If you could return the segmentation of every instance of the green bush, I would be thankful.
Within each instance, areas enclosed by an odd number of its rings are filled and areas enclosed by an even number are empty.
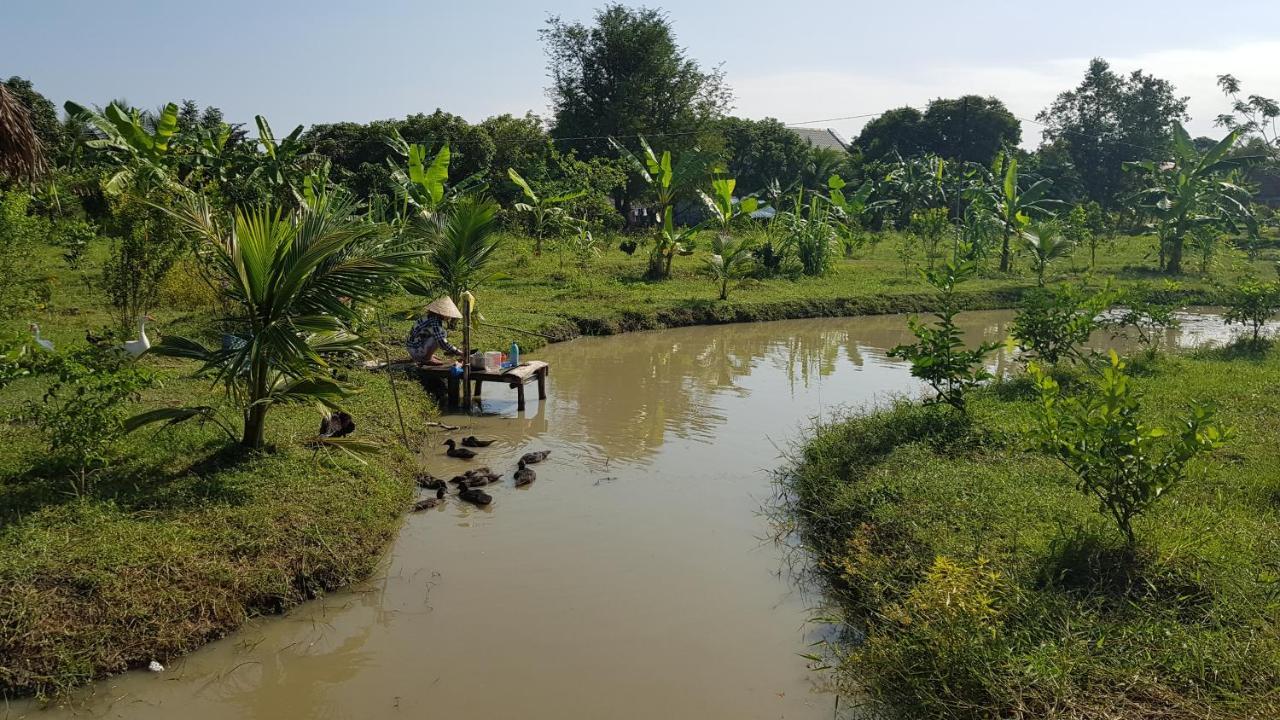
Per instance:
[[[115,445],[123,435],[126,406],[140,398],[141,391],[152,384],[152,376],[132,361],[131,357],[114,348],[104,349],[90,347],[70,354],[59,356],[53,368],[57,378],[39,402],[27,401],[25,416],[36,423],[48,443],[50,470],[69,475],[72,491],[79,496],[87,495],[96,476],[110,465]]]
[[[33,252],[42,236],[42,219],[29,215],[30,196],[24,192],[14,190],[7,192],[0,191],[0,279],[0,312],[24,308],[32,302],[33,298],[31,281]]]
[[[1280,311],[1280,282],[1262,282],[1255,279],[1250,279],[1243,282],[1228,292],[1223,299],[1223,304],[1226,308],[1223,317],[1227,324],[1239,324],[1251,328],[1251,341],[1255,346],[1261,342],[1261,332],[1267,321]]]
[[[1216,422],[1212,409],[1194,405],[1189,416],[1179,422],[1180,430],[1174,435],[1164,428],[1149,426],[1140,421],[1140,396],[1131,384],[1122,360],[1113,352],[1095,392],[1082,397],[1063,397],[1060,384],[1033,363],[1028,370],[1040,392],[1040,404],[1030,436],[1039,448],[1061,461],[1078,477],[1077,490],[1100,501],[1101,510],[1113,520],[1131,549],[1137,544],[1132,521],[1173,488],[1186,480],[1188,462],[1221,446],[1229,437],[1229,430]],[[1163,443],[1162,438],[1172,436],[1171,442]]]
[[[912,365],[911,374],[927,382],[937,394],[927,402],[945,403],[960,411],[965,409],[965,392],[991,377],[983,363],[985,356],[999,347],[999,343],[983,343],[973,350],[968,350],[953,319],[959,311],[955,290],[956,285],[973,275],[977,267],[972,263],[946,262],[940,269],[925,271],[925,278],[939,293],[939,310],[935,312],[937,320],[932,326],[921,323],[914,315],[909,321],[909,327],[917,342],[894,347],[887,353],[891,357],[909,360]]]
[[[161,288],[161,283],[172,267],[189,249],[178,230],[174,219],[164,210],[143,199],[124,194],[113,202],[110,229],[114,235],[109,258],[103,265],[102,284],[114,310],[117,327],[125,336],[135,329],[135,323],[153,307]]]
[[[1089,294],[1069,286],[1064,285],[1051,289],[1038,288],[1027,293],[1013,321],[1010,332],[1024,356],[1055,365],[1064,359],[1084,360],[1083,347],[1093,332],[1102,326],[1101,314],[1111,305],[1114,295],[1107,291]]]

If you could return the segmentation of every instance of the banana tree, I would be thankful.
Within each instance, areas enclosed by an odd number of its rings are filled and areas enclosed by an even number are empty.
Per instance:
[[[549,197],[540,197],[523,177],[513,168],[508,168],[508,176],[522,191],[527,202],[516,203],[513,208],[530,216],[535,243],[534,255],[541,255],[544,237],[548,230],[555,232],[567,225],[572,225],[568,220],[566,210],[561,205],[585,194],[584,189]]]
[[[1147,186],[1132,196],[1131,201],[1137,211],[1153,220],[1160,244],[1163,271],[1180,275],[1184,244],[1187,237],[1197,230],[1239,231],[1243,228],[1256,235],[1257,223],[1249,207],[1250,191],[1233,181],[1231,173],[1264,160],[1262,156],[1227,157],[1241,135],[1241,130],[1234,130],[1203,155],[1197,151],[1189,135],[1179,122],[1173,127],[1172,160],[1163,162],[1151,160],[1126,163],[1124,168],[1142,172]]]
[[[649,256],[649,276],[655,278],[669,278],[673,256],[692,253],[692,241],[696,233],[676,230],[673,215],[673,208],[679,197],[704,175],[708,157],[697,149],[684,153],[676,160],[668,149],[658,156],[643,137],[639,139],[642,150],[642,158],[635,155],[613,137],[610,142],[650,191],[655,201],[660,230]]]
[[[449,188],[449,167],[452,155],[449,143],[445,142],[434,156],[430,156],[427,145],[406,142],[398,131],[393,130],[386,143],[407,162],[403,168],[388,159],[391,175],[400,205],[400,215],[404,220],[415,214],[421,218],[429,218],[444,208],[452,199],[465,194],[466,187]]]
[[[150,349],[152,353],[201,361],[198,373],[218,381],[243,414],[242,446],[257,449],[264,447],[267,412],[277,405],[288,403],[318,404],[334,409],[348,391],[330,376],[329,356],[363,352],[365,340],[356,333],[362,305],[375,302],[399,287],[399,281],[416,270],[421,253],[374,224],[355,217],[356,202],[346,195],[323,195],[290,215],[268,206],[235,212],[232,218],[222,218],[202,198],[191,198],[173,214],[207,253],[233,312],[226,318],[235,328],[220,348],[208,348],[193,340],[171,335]],[[128,427],[211,415],[210,408],[168,408],[143,414],[131,420]]]
[[[1033,219],[1038,216],[1053,216],[1050,208],[1058,203],[1046,196],[1052,184],[1047,178],[1037,180],[1024,189],[1021,185],[1021,180],[1017,158],[1005,153],[999,153],[994,161],[992,173],[992,183],[985,194],[988,208],[1002,226],[1001,256],[999,268],[1002,273],[1010,271],[1011,241],[1026,232]]]
[[[848,184],[837,174],[832,174],[827,181],[828,194],[827,198],[842,221],[836,225],[846,256],[851,255],[860,242],[862,231],[874,215],[883,208],[893,204],[893,200],[870,200],[875,191],[875,184],[870,180],[864,181],[852,194],[846,195],[843,190]]]
[[[309,152],[301,138],[304,128],[301,124],[283,138],[278,141],[265,117],[257,115],[255,119],[259,134],[258,142],[262,146],[263,154],[253,159],[254,166],[249,175],[249,179],[261,178],[274,190],[287,192],[294,202],[299,204],[303,203],[300,185]]]
[[[732,236],[732,228],[736,220],[750,216],[761,207],[756,197],[747,197],[740,200],[734,197],[736,179],[716,175],[711,182],[712,193],[698,191],[711,214],[711,222],[719,226],[711,243],[712,254],[704,260],[708,272],[720,287],[719,300],[727,300],[729,281],[742,276],[752,261],[753,244],[746,239]]]
[[[179,156],[171,142],[178,130],[178,105],[168,102],[154,118],[147,117],[137,108],[124,108],[113,100],[100,113],[68,100],[64,107],[69,116],[91,128],[83,142],[86,147],[104,154],[114,161],[116,168],[103,187],[106,192],[117,195],[133,189],[143,193],[154,188],[178,189],[179,185],[173,175]]]

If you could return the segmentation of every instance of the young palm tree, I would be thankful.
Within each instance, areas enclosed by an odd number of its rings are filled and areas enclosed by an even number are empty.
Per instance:
[[[1045,283],[1045,276],[1048,264],[1053,261],[1068,256],[1075,245],[1063,233],[1061,227],[1056,223],[1048,222],[1040,225],[1032,232],[1024,232],[1018,235],[1024,247],[1031,255],[1033,267],[1037,277],[1038,285],[1043,287]]]
[[[712,255],[704,259],[709,273],[720,285],[719,300],[727,300],[729,282],[743,275],[752,262],[752,244],[745,239],[737,238],[718,232],[711,242]]]
[[[214,276],[219,279],[235,312],[227,319],[235,329],[218,349],[209,349],[192,340],[170,335],[150,351],[160,354],[203,361],[200,373],[218,379],[243,413],[243,446],[262,448],[268,411],[279,403],[320,403],[334,408],[346,391],[328,375],[327,355],[363,351],[363,340],[353,329],[362,305],[376,301],[398,286],[398,281],[412,272],[420,255],[400,240],[388,237],[378,226],[354,217],[355,202],[345,195],[321,196],[288,216],[268,206],[237,213],[228,223],[214,214],[204,199],[194,199],[173,214],[208,253]],[[149,416],[149,421],[182,419],[176,412]]]
[[[487,267],[500,244],[501,236],[497,234],[496,216],[500,208],[495,201],[463,195],[447,212],[416,221],[411,227],[409,235],[421,248],[423,255],[413,277],[405,282],[405,289],[414,294],[431,297],[442,291],[457,300],[463,292],[474,290],[495,276]]]

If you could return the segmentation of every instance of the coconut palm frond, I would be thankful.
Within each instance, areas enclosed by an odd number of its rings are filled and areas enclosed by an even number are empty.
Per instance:
[[[47,168],[44,156],[43,144],[36,133],[28,110],[7,88],[4,84],[0,82],[0,175],[14,179],[33,181],[43,175]]]

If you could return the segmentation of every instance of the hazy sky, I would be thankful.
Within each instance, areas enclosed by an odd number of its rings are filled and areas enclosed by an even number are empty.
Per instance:
[[[0,18],[0,76],[22,75],[58,104],[67,99],[100,104],[118,96],[146,108],[185,98],[222,107],[230,121],[252,121],[253,114],[266,114],[279,135],[298,123],[389,118],[442,108],[474,121],[502,112],[547,112],[545,56],[537,33],[549,15],[588,20],[600,1],[442,3],[410,0],[154,2],[150,1],[4,0]],[[1217,74],[1230,71],[1245,83],[1245,91],[1280,97],[1280,1],[1233,0],[1229,2],[1086,0],[1053,3],[916,0],[912,2],[789,2],[741,0],[731,3],[681,1],[655,4],[668,10],[680,41],[705,67],[722,63],[736,96],[735,114],[756,118],[772,116],[789,123],[871,113],[906,104],[923,106],[930,98],[972,93],[997,95],[1021,118],[1032,119],[1057,93],[1078,83],[1090,57],[1103,56],[1119,70],[1143,69],[1173,81],[1181,94],[1191,95],[1192,134],[1221,134],[1210,122],[1226,105],[1213,83]],[[866,119],[818,122],[854,136]],[[1039,127],[1024,121],[1024,145],[1039,144]]]

